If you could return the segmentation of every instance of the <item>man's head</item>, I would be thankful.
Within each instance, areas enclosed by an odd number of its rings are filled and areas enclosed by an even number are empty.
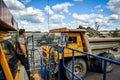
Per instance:
[[[19,35],[23,37],[25,37],[25,29],[20,29],[19,31]]]

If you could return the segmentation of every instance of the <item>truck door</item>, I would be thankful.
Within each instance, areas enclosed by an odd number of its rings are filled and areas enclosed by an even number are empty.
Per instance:
[[[75,49],[82,50],[83,50],[82,42],[81,38],[80,33],[69,33],[68,36],[68,47]]]

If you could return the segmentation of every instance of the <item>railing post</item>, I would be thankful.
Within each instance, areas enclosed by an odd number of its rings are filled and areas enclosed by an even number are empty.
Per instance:
[[[73,73],[72,72],[72,71],[65,66],[64,53],[64,48],[66,47],[63,47],[62,56],[62,64],[65,69],[72,74],[79,80],[82,80],[82,78],[77,75]],[[71,49],[71,50],[75,51],[72,49]],[[73,80],[74,80],[74,79],[73,78]]]
[[[60,52],[59,51],[61,50],[58,50],[58,80],[60,80],[60,61],[59,56]],[[63,50],[62,49],[62,51],[63,51]]]
[[[34,36],[33,35],[31,36],[32,40],[32,54],[33,62],[33,66],[34,68],[33,68],[35,71],[35,66],[34,57]]]
[[[45,66],[45,77],[44,75],[45,78],[43,79],[48,80],[47,77],[48,72],[47,74],[46,63]]]
[[[34,36],[32,34],[32,49],[34,49]]]
[[[74,80],[74,50],[72,50],[72,80]]]
[[[107,62],[108,61],[104,60],[104,69],[103,80],[106,80],[106,74],[107,70],[106,72],[107,68]]]

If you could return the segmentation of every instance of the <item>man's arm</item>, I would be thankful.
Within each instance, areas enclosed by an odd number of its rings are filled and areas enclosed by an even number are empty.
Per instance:
[[[25,57],[27,57],[25,45],[24,44],[20,44],[20,46],[21,50]]]

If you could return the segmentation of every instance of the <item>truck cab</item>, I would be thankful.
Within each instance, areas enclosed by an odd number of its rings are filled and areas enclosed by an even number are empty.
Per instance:
[[[90,50],[86,49],[88,48],[85,41],[86,41],[85,39],[86,35],[85,37],[86,31],[83,29],[72,29],[64,28],[60,28],[58,29],[50,30],[51,33],[61,33],[60,39],[58,43],[56,44],[59,46],[63,47],[67,47],[79,50],[88,52]],[[50,56],[51,54],[50,53],[52,53],[54,56],[54,63],[55,69],[52,71],[55,73],[57,73],[58,59],[58,55],[59,55],[59,59],[62,61],[63,58],[62,55],[63,57],[62,53],[60,54],[54,49],[50,50],[53,52],[50,52],[49,54],[50,48],[52,46],[47,45],[43,45],[42,48],[43,57],[43,61],[47,64],[49,64]],[[87,58],[88,57],[83,54],[79,54],[78,52],[75,52],[74,55],[74,57],[77,59],[74,61],[79,62],[79,60],[81,64],[81,61],[83,65],[81,66],[82,65],[78,63],[75,65],[76,69],[76,74],[78,74],[83,77],[86,72],[87,68],[85,60],[88,61],[86,60]],[[72,51],[66,48],[64,50],[64,57],[66,61],[65,62],[67,66],[67,63],[70,63],[73,55],[72,56]],[[84,71],[83,69],[84,72],[82,72],[84,73],[80,72],[80,67],[83,67]],[[68,76],[69,76],[67,71],[64,73]],[[68,79],[70,80],[69,77]],[[83,58],[85,59],[82,59]],[[70,68],[70,65],[69,66]]]
[[[83,29],[71,29],[65,28],[62,28],[58,29],[50,30],[50,32],[57,33],[61,33],[60,42],[59,41],[59,46],[72,48],[75,49],[83,51],[86,49],[82,46],[85,46],[85,42],[84,39],[86,31]],[[70,50],[66,49],[65,48],[64,55],[66,57],[71,57],[72,56],[72,52]],[[79,56],[83,55],[82,53],[81,55],[76,53],[74,56]]]
[[[62,47],[67,47],[79,50],[88,52],[89,51],[91,51],[87,49],[89,48],[87,46],[89,45],[86,45],[88,40],[87,41],[87,36],[84,34],[86,34],[86,30],[82,29],[71,29],[65,28],[62,28],[58,29],[50,30],[51,33],[61,33],[60,39],[58,43],[57,44]],[[64,57],[72,57],[72,53],[71,50],[65,49],[64,53]],[[45,45],[43,45],[42,48],[43,52],[48,53],[49,49],[49,46]],[[83,56],[83,54],[77,54],[77,51],[74,56]],[[62,57],[59,58],[62,59]]]

